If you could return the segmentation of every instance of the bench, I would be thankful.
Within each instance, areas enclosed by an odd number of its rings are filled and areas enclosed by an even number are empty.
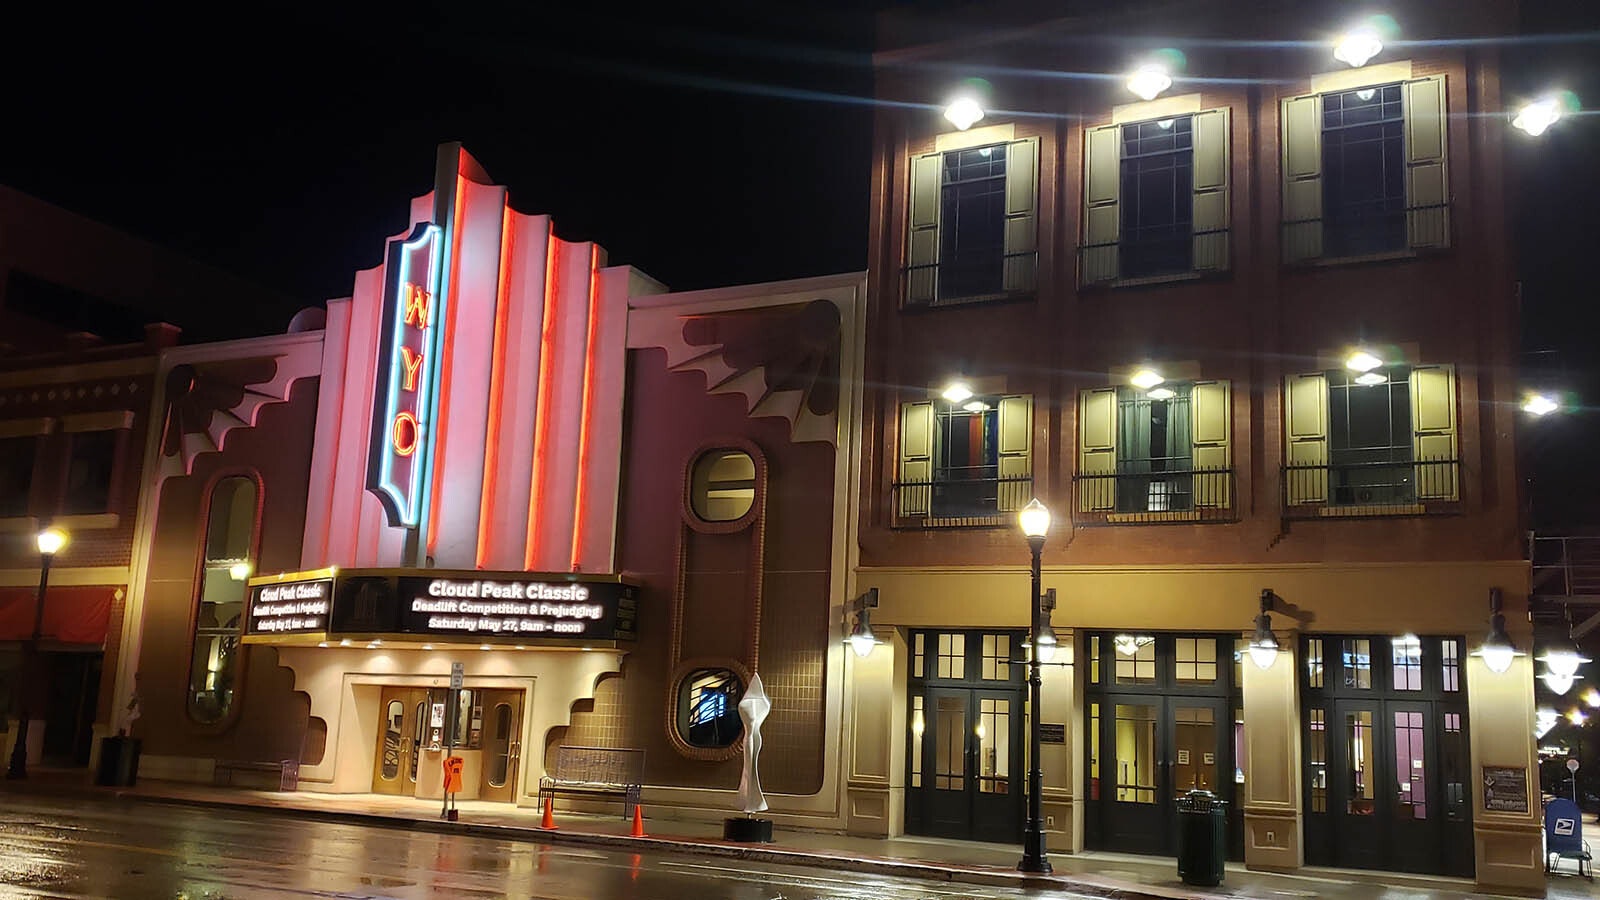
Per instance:
[[[214,786],[243,787],[268,791],[295,790],[289,783],[298,780],[298,765],[291,761],[273,762],[230,760],[217,760],[214,767],[212,782]],[[287,767],[297,771],[286,773]]]
[[[644,754],[643,749],[621,749],[574,746],[559,746],[557,750],[556,764],[550,773],[539,779],[538,809],[543,812],[546,803],[552,803],[557,793],[591,796],[613,796],[622,798],[624,804],[623,819],[629,819],[639,802],[643,776]]]

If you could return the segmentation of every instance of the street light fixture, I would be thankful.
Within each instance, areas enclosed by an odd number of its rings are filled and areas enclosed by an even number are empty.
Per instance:
[[[1056,605],[1056,589],[1045,589],[1040,599],[1042,622],[1038,630],[1036,639],[1032,633],[1023,646],[1032,654],[1037,653],[1040,664],[1051,664],[1059,645],[1058,638],[1051,624],[1051,615]]]
[[[1346,63],[1355,68],[1363,66],[1383,49],[1381,38],[1374,28],[1363,26],[1340,36],[1336,42],[1333,53],[1335,59]]]
[[[64,529],[52,526],[46,528],[37,534],[35,544],[40,556],[40,579],[37,592],[35,614],[31,634],[24,646],[21,674],[17,687],[19,720],[18,730],[10,759],[6,777],[12,780],[27,779],[27,750],[29,725],[34,711],[31,707],[48,679],[39,670],[38,644],[41,638],[49,571],[52,560],[69,542],[70,536]]]
[[[1138,67],[1130,76],[1126,86],[1135,95],[1146,101],[1151,100],[1169,88],[1173,83],[1167,67],[1159,63],[1148,63]]]
[[[871,588],[846,605],[846,614],[854,614],[855,620],[851,631],[844,640],[860,659],[867,657],[878,643],[870,624],[870,610],[879,606],[878,588]]]
[[[1539,418],[1559,409],[1559,403],[1548,395],[1535,393],[1528,395],[1521,408],[1524,411]]]
[[[1051,874],[1052,867],[1048,859],[1042,821],[1042,789],[1040,717],[1042,708],[1040,666],[1046,635],[1042,628],[1041,555],[1051,518],[1049,510],[1035,497],[1019,512],[1018,519],[1020,528],[1026,538],[1031,554],[1031,589],[1030,593],[1031,633],[1037,638],[1040,652],[1029,653],[1030,712],[1028,717],[1029,731],[1029,770],[1028,807],[1023,839],[1023,855],[1017,867],[1020,871],[1039,874]],[[1053,630],[1048,637],[1054,641]]]
[[[954,98],[944,111],[945,118],[960,131],[966,131],[973,125],[984,118],[985,113],[975,97],[964,95]]]
[[[1520,107],[1512,120],[1512,126],[1533,137],[1538,137],[1561,118],[1563,111],[1563,104],[1559,97],[1547,97],[1527,103]]]

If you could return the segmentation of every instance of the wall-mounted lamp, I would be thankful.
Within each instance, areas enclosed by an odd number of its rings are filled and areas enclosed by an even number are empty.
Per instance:
[[[1173,81],[1167,67],[1159,63],[1148,63],[1138,67],[1129,77],[1126,87],[1135,95],[1146,101],[1151,100],[1172,86]]]
[[[1592,661],[1583,655],[1571,633],[1570,612],[1568,612],[1566,634],[1547,644],[1544,654],[1536,659],[1545,663],[1546,671],[1540,677],[1549,689],[1559,695],[1565,695],[1577,680],[1581,680],[1578,670],[1581,665]]]
[[[854,615],[854,625],[844,642],[850,646],[857,656],[863,658],[867,657],[878,642],[870,627],[870,610],[879,607],[878,588],[871,588],[846,605],[846,613]]]
[[[1260,610],[1255,620],[1254,633],[1248,645],[1248,649],[1254,663],[1262,670],[1270,669],[1276,660],[1280,648],[1277,640],[1271,629],[1270,613],[1275,595],[1271,589],[1263,589],[1260,596]]]
[[[1482,658],[1487,668],[1497,674],[1502,674],[1508,670],[1514,658],[1524,654],[1515,647],[1505,630],[1505,618],[1502,611],[1503,599],[1501,590],[1497,587],[1490,589],[1491,624],[1490,630],[1483,643],[1473,654]]]
[[[1056,605],[1056,588],[1050,588],[1043,591],[1040,600],[1041,619],[1036,641],[1032,635],[1023,645],[1031,654],[1037,644],[1037,658],[1041,664],[1048,664],[1052,662],[1059,645],[1058,639],[1051,623],[1051,617]]]
[[[253,566],[251,562],[247,560],[243,560],[232,564],[229,568],[229,572],[230,578],[234,581],[245,581],[249,579],[253,572]]]
[[[1360,67],[1383,50],[1383,43],[1377,31],[1371,27],[1363,26],[1354,29],[1340,36],[1335,43],[1333,54],[1335,59],[1354,67]]]
[[[973,397],[973,391],[967,383],[959,379],[954,379],[941,392],[942,398],[953,404],[961,404]]]
[[[963,95],[955,98],[949,103],[944,111],[945,118],[960,131],[964,131],[983,119],[985,114],[977,98],[969,95]]]

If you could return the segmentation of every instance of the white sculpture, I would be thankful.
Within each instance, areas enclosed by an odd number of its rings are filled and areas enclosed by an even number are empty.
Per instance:
[[[753,675],[750,686],[737,706],[745,733],[744,764],[737,796],[742,809],[751,814],[767,810],[768,805],[760,786],[757,768],[761,744],[760,728],[771,709],[771,703],[765,692],[759,675]]]

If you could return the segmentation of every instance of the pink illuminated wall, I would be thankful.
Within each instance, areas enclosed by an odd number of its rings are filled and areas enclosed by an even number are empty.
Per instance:
[[[556,238],[549,217],[523,215],[509,208],[505,188],[492,184],[479,166],[455,144],[441,147],[442,186],[413,202],[410,226],[442,217],[447,247],[438,415],[434,423],[430,505],[424,514],[422,537],[433,565],[450,568],[609,572],[613,565],[620,458],[628,291],[639,277],[625,267],[607,268],[601,247]],[[302,566],[366,567],[414,565],[406,556],[406,532],[388,525],[377,498],[364,489],[385,276],[382,266],[357,273],[351,298],[329,302]],[[435,215],[435,197],[454,195],[444,215]]]

